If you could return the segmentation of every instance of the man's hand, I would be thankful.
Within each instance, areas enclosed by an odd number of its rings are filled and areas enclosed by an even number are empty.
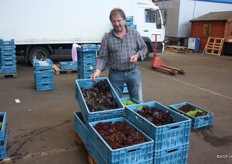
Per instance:
[[[130,62],[134,63],[138,61],[139,56],[136,54],[134,56],[133,54],[130,58]]]
[[[95,79],[99,77],[101,72],[99,69],[95,69],[97,70],[89,77],[92,79],[95,81],[97,81]]]

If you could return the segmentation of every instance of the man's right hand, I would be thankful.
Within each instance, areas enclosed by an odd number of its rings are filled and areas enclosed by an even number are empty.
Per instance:
[[[99,69],[95,69],[97,70],[89,77],[92,79],[95,81],[97,81],[95,79],[99,77],[101,72]]]

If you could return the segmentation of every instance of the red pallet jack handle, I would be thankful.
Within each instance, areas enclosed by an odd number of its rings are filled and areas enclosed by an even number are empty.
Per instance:
[[[177,68],[172,67],[164,65],[164,63],[162,59],[158,53],[157,55],[157,35],[155,35],[154,50],[154,57],[152,62],[152,66],[151,67],[156,70],[167,73],[173,75],[177,74],[175,73],[184,74],[184,70]]]

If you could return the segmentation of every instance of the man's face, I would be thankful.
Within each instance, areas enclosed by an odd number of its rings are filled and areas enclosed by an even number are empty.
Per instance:
[[[126,20],[123,19],[120,14],[116,14],[111,17],[111,22],[115,32],[122,32],[123,30],[124,27],[125,29]]]

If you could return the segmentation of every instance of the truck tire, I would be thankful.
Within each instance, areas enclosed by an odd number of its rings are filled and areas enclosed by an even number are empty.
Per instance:
[[[50,54],[48,50],[49,49],[47,49],[43,47],[36,47],[32,48],[29,52],[29,59],[32,65],[33,63],[33,59],[35,58],[41,60],[47,60],[45,59],[49,58]]]

